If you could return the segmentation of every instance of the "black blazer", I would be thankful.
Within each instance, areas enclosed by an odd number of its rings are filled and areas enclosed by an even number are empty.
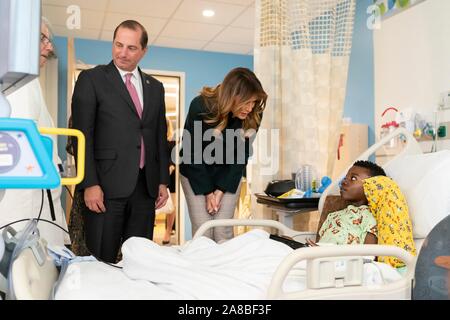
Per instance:
[[[181,155],[180,173],[188,179],[194,194],[199,195],[205,195],[219,189],[224,192],[235,193],[244,174],[248,161],[248,159],[252,152],[252,143],[256,135],[249,139],[234,138],[234,141],[228,141],[226,132],[222,132],[222,135],[217,138],[212,138],[211,141],[201,139],[206,131],[216,127],[203,121],[208,112],[202,96],[198,96],[192,100],[187,117],[185,122]],[[243,122],[238,118],[236,118],[229,114],[227,126],[224,130],[232,130],[233,133],[242,128]],[[209,150],[214,149],[212,144],[215,144],[217,150],[222,150],[222,157],[213,152],[215,162],[209,164],[202,155],[209,154]],[[197,134],[201,132],[195,130],[195,122],[201,123],[202,127],[201,136]],[[196,163],[195,158],[201,159],[201,163]],[[198,150],[194,150],[196,145],[202,147]],[[187,139],[191,139],[190,143]]]
[[[138,116],[137,112],[120,74],[112,61],[109,65],[98,66],[92,69],[81,72],[76,83],[72,99],[72,117],[73,127],[83,132],[86,138],[85,178],[76,188],[81,190],[94,185],[101,185],[106,198],[120,198],[130,196],[136,186],[139,170],[141,136],[143,136],[145,148],[145,160],[146,178],[149,194],[153,197],[157,197],[159,184],[168,184],[169,180],[165,112],[164,89],[162,84],[151,76],[145,74],[139,69],[142,80],[144,106],[142,120]]]

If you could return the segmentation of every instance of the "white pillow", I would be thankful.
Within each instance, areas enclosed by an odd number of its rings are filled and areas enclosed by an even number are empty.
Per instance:
[[[429,233],[433,227],[450,214],[450,150],[444,150],[435,153],[403,156],[388,163],[384,168],[388,176],[392,178],[397,183],[404,194],[409,208],[409,212],[413,225],[413,234],[414,238],[425,238]]]

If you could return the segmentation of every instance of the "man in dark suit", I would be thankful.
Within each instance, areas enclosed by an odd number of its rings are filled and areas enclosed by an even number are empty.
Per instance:
[[[82,131],[86,138],[86,167],[84,181],[77,186],[77,190],[84,190],[84,200],[86,207],[84,213],[86,244],[92,254],[102,260],[115,263],[121,243],[132,236],[145,237],[152,240],[155,215],[155,210],[164,206],[168,198],[167,186],[169,182],[164,93],[164,89],[161,83],[152,77],[141,72],[137,65],[147,51],[148,36],[144,27],[136,21],[126,20],[115,29],[112,52],[113,61],[108,65],[98,66],[92,69],[81,72],[76,83],[72,99],[72,115],[73,127]]]

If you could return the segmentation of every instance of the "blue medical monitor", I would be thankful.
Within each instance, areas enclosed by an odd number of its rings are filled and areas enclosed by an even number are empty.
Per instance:
[[[52,161],[52,144],[51,139],[40,135],[36,126],[33,120],[0,118],[0,189],[53,189],[59,186],[61,182],[60,177]]]
[[[40,39],[41,7],[41,0],[0,0],[0,25],[1,29],[0,40],[0,93],[7,95],[13,92],[39,75]]]

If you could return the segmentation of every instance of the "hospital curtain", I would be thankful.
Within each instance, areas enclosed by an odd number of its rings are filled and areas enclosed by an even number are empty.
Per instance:
[[[331,175],[337,147],[345,97],[355,11],[355,0],[256,0],[255,42],[254,61],[255,72],[261,81],[269,97],[260,130],[256,141],[251,170],[251,192],[262,192],[269,181],[275,179],[290,179],[292,174],[303,164],[314,165],[320,176]],[[278,138],[270,133],[278,128]],[[268,163],[268,155],[273,155]],[[251,210],[256,213],[261,210]]]

